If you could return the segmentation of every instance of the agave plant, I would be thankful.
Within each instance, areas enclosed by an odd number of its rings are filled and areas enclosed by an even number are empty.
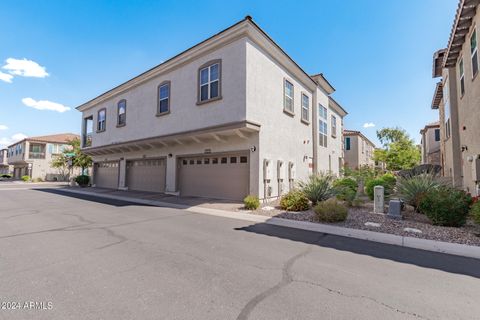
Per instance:
[[[447,182],[439,179],[435,174],[429,173],[423,173],[418,175],[412,176],[402,177],[398,179],[396,189],[399,196],[400,197],[405,200],[406,203],[412,206],[417,210],[421,200],[426,193],[431,190],[437,189],[442,186],[446,186]]]
[[[330,174],[320,173],[322,174],[315,174],[310,176],[307,181],[299,182],[299,187],[307,197],[312,203],[314,205],[321,201],[324,201],[332,197],[336,194],[335,190],[333,186],[334,176]]]

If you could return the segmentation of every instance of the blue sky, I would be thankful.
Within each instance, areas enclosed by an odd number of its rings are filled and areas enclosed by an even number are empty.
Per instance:
[[[31,136],[63,132],[80,133],[81,114],[74,107],[154,66],[238,21],[248,14],[309,74],[322,72],[337,90],[333,96],[350,112],[345,121],[346,128],[360,130],[376,142],[375,130],[384,127],[399,126],[406,129],[418,142],[420,129],[427,123],[437,120],[438,114],[429,108],[436,80],[431,78],[433,52],[446,46],[458,0],[396,0],[236,1],[84,1],[54,0],[44,1],[4,0],[0,5],[0,145],[10,143],[24,135]],[[363,128],[364,123],[374,123],[375,127]]]

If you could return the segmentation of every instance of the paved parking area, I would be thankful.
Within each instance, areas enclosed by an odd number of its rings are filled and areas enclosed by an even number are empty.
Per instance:
[[[10,310],[0,309],[0,319],[290,319],[477,319],[480,312],[480,261],[476,260],[298,230],[192,213],[183,210],[135,205],[127,202],[58,193],[59,189],[9,190],[0,186],[0,296],[3,302],[36,302],[45,309],[25,308]]]

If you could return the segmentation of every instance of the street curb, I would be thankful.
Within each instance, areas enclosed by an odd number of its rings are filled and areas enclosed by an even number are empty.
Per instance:
[[[163,207],[167,207],[186,210],[190,212],[259,223],[264,223],[273,225],[329,234],[346,237],[370,241],[399,246],[429,251],[466,257],[480,259],[480,247],[418,238],[383,233],[365,230],[354,229],[303,221],[299,221],[273,217],[269,217],[240,212],[235,212],[208,208],[197,206],[189,206],[158,201],[97,193],[87,191],[68,189],[56,189],[66,192],[92,196],[135,203]]]

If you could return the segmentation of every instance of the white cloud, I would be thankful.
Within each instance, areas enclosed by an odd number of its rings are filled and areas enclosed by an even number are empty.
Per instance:
[[[375,124],[371,122],[368,122],[363,124],[363,128],[368,128],[375,127]]]
[[[14,143],[22,140],[28,137],[26,135],[22,133],[18,133],[16,134],[15,134],[10,137],[0,137],[0,148],[5,148],[10,145]]]
[[[0,130],[7,130],[8,128],[8,126],[4,125],[0,125]]]
[[[4,73],[0,71],[0,80],[1,80],[5,82],[12,83],[13,76],[10,74]]]
[[[20,59],[8,58],[5,65],[2,68],[6,70],[12,75],[27,77],[34,77],[43,78],[49,76],[47,72],[45,67],[41,66],[36,62],[31,60],[24,59]]]
[[[71,109],[70,108],[61,104],[53,102],[46,100],[41,100],[37,101],[31,98],[23,98],[22,101],[26,106],[34,108],[38,110],[48,110],[60,112],[62,113]]]

